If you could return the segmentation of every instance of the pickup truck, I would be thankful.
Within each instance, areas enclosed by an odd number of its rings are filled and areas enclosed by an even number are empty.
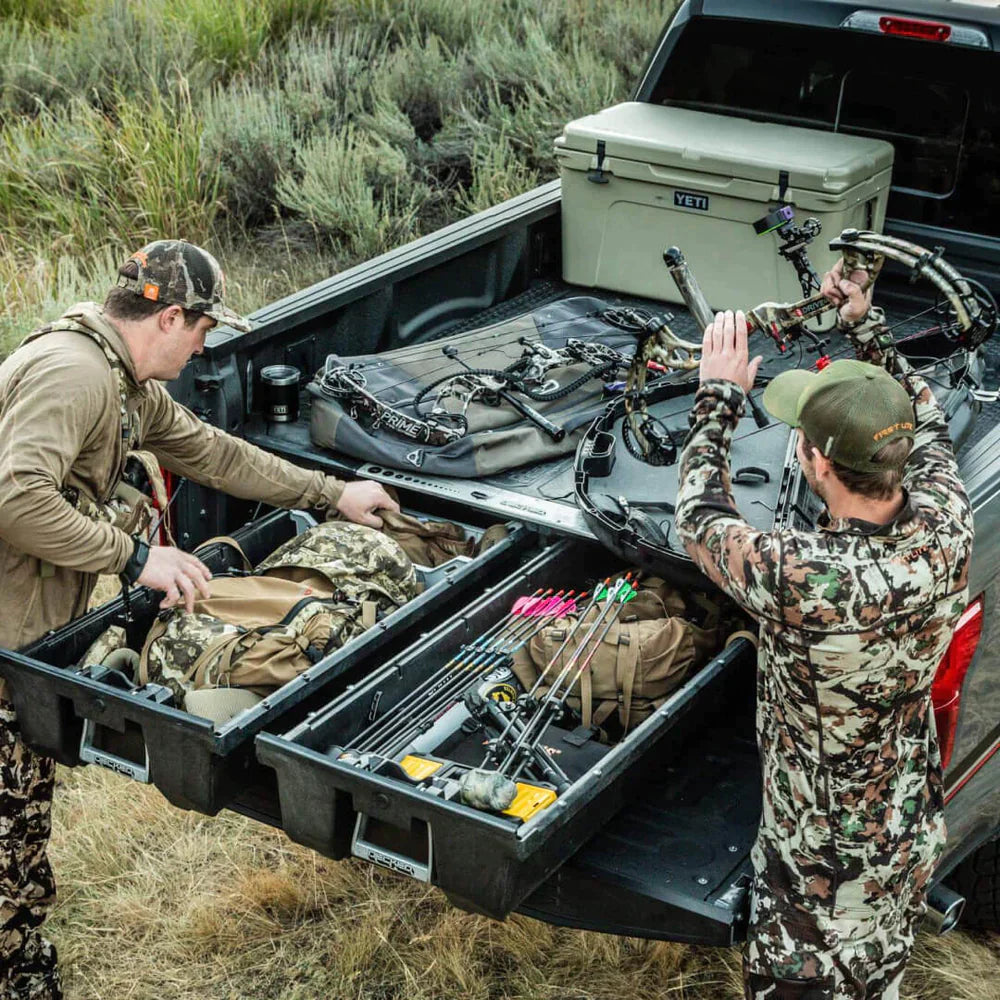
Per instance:
[[[1000,290],[1000,94],[993,83],[1000,40],[1000,10],[957,0],[885,0],[870,7],[843,0],[684,0],[664,29],[635,90],[632,100],[890,140],[896,151],[885,231],[927,247],[943,245],[952,264],[994,292]],[[296,461],[340,476],[378,479],[398,488],[406,503],[476,523],[516,521],[541,541],[594,538],[570,491],[541,488],[559,477],[572,483],[572,457],[469,482],[362,462],[312,445],[304,418],[310,399],[303,391],[299,422],[273,425],[262,418],[260,371],[270,365],[288,365],[310,375],[322,368],[328,354],[366,355],[449,336],[523,314],[582,292],[562,280],[561,186],[556,180],[258,310],[250,334],[217,328],[170,391],[204,420]],[[754,736],[752,671],[746,670],[724,688],[725,700],[700,699],[684,740],[651,748],[640,790],[584,841],[518,906],[521,912],[554,923],[612,933],[708,944],[730,944],[744,933],[750,850],[759,816],[760,781]],[[934,684],[935,712],[946,763],[948,845],[932,903],[953,924],[965,896],[968,923],[1000,929],[1000,643],[1000,407],[983,387],[997,367],[998,345],[987,341],[960,370],[948,371],[944,394],[963,475],[974,506],[977,532],[968,607]],[[232,531],[256,516],[250,505],[188,483],[173,507],[174,532],[183,547]],[[0,652],[0,669],[16,689],[31,671],[57,685],[56,669],[32,667],[31,655],[61,669],[75,661],[58,635],[20,654]],[[891,273],[880,278],[876,300],[902,312],[919,293]],[[272,798],[238,795],[230,805],[269,823],[283,824]],[[476,908],[477,899],[457,894],[460,905]],[[793,480],[789,493],[800,497],[804,486]]]

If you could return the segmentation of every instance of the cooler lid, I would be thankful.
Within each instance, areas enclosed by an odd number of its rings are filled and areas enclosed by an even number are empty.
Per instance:
[[[598,140],[605,143],[605,157],[640,161],[666,167],[776,184],[781,171],[788,171],[790,188],[840,194],[893,165],[894,147],[885,141],[646,103],[626,102],[568,123],[556,144],[563,148],[596,154]]]

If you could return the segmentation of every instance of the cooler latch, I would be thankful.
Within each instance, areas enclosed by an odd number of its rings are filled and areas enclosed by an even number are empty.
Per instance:
[[[605,184],[609,183],[609,179],[603,170],[606,151],[606,144],[604,140],[598,140],[596,145],[597,161],[596,169],[589,171],[587,175],[587,180],[593,183],[600,184]]]

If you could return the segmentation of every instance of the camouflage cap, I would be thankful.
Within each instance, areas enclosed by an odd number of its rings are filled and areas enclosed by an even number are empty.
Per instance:
[[[810,442],[820,449],[826,457],[847,468],[861,472],[884,471],[888,466],[871,461],[885,445],[902,438],[915,438],[915,420],[912,402],[907,392],[885,369],[857,360],[837,360],[818,373],[798,369],[781,373],[766,388],[763,398],[764,406],[774,417],[794,428],[801,428]]]
[[[217,260],[205,250],[184,240],[160,240],[148,244],[131,256],[119,272],[117,285],[148,299],[203,313],[219,322],[248,333],[252,328],[249,320],[229,309],[223,303],[225,277]],[[134,278],[124,272],[130,261],[138,267],[138,275]]]

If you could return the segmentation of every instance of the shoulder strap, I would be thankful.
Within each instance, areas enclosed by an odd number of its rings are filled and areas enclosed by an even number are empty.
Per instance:
[[[247,556],[240,544],[232,536],[215,536],[201,543],[194,549],[192,554],[196,554],[213,544],[223,544],[233,549],[238,553],[242,560],[244,569],[248,571],[253,570],[253,565]]]
[[[153,642],[164,634],[166,629],[166,621],[160,618],[156,618],[148,632],[141,651],[137,673],[137,682],[141,687],[149,682],[149,667],[148,662],[150,650]]]

